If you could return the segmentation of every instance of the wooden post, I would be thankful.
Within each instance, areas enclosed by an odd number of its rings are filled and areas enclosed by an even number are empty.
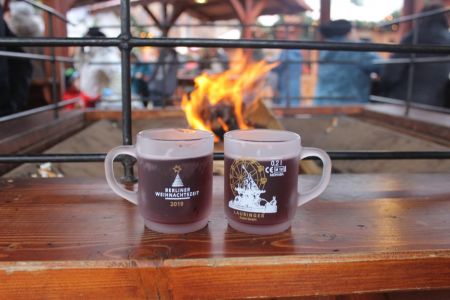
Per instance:
[[[331,0],[321,0],[320,13],[320,23],[322,24],[330,21],[331,20],[330,16],[331,6]]]
[[[162,18],[160,19],[155,15],[147,5],[142,5],[142,7],[153,21],[155,22],[155,24],[161,32],[161,37],[167,37],[171,28],[182,13],[186,10],[187,6],[181,5],[174,6],[173,11],[168,15],[168,6],[167,8],[168,3],[162,1],[161,6]]]
[[[233,8],[240,22],[243,26],[242,34],[242,38],[248,39],[252,38],[253,28],[249,25],[252,25],[256,23],[257,18],[261,13],[267,5],[268,0],[261,0],[257,1],[251,0],[245,0],[245,6],[238,0],[229,0],[231,5]]]
[[[43,13],[45,25],[45,31],[44,36],[49,37],[50,35],[50,28],[49,23],[52,19],[53,31],[53,37],[67,37],[67,24],[63,21],[55,17],[49,18],[48,13],[44,12]],[[44,0],[43,3],[44,4],[51,7],[62,14],[66,16],[67,11],[73,6],[76,0],[68,0],[64,1],[54,0]],[[69,56],[69,47],[56,47],[54,53],[57,56]],[[51,62],[45,62],[45,76],[51,80],[52,72]],[[59,96],[62,97],[62,88],[60,80],[61,76],[58,72],[60,64],[56,63],[57,68],[56,75],[56,80],[59,84]],[[48,55],[52,54],[51,48],[47,47],[44,50],[44,54]],[[44,91],[44,94],[50,95],[50,91]],[[49,102],[49,96],[46,96],[46,101]]]
[[[9,6],[10,0],[5,0],[3,4],[3,13],[7,12],[8,10],[9,12]]]

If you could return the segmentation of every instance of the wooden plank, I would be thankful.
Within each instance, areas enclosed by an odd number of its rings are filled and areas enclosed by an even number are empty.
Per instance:
[[[236,232],[228,227],[223,212],[223,178],[215,176],[213,210],[208,227],[198,232],[184,235],[167,235],[155,233],[145,229],[136,207],[114,195],[103,180],[66,179],[28,180],[0,179],[0,283],[0,297],[44,295],[41,298],[82,297],[93,299],[114,295],[120,298],[172,298],[187,299],[200,298],[287,297],[317,295],[331,295],[386,291],[439,289],[450,288],[450,185],[450,173],[443,174],[359,175],[333,175],[331,184],[322,196],[298,210],[291,230],[272,236],[255,236]],[[303,188],[309,188],[318,177],[301,176],[299,181]]]
[[[70,112],[61,112],[58,119],[53,119],[53,112],[47,112],[20,119],[10,121],[0,124],[0,154],[17,154],[36,153],[45,149],[51,146],[84,127],[84,114],[79,111],[72,111]],[[13,165],[7,164],[0,164],[0,175],[15,167]]]
[[[24,264],[19,267],[0,267],[0,296],[5,299],[18,298],[32,298],[50,299],[71,298],[96,299],[114,296],[120,299],[220,299],[227,298],[240,299],[257,296],[266,297],[294,297],[310,295],[327,295],[385,290],[395,291],[399,289],[412,290],[426,286],[426,290],[449,285],[450,272],[446,272],[442,264],[450,265],[450,258],[418,258],[396,261],[391,258],[387,261],[377,260],[366,262],[353,261],[322,264],[315,262],[313,258],[305,257],[303,261],[281,257],[276,264],[251,258],[245,264],[243,259],[229,259],[225,262],[221,259],[214,260],[214,264],[200,260],[185,260],[179,261],[167,260],[157,264],[138,261],[131,264],[125,261],[105,267],[91,266],[83,262],[72,262],[71,268],[54,262],[54,269],[36,263]]]
[[[356,115],[361,114],[364,110],[364,106],[317,106],[315,107],[303,107],[281,108],[275,107],[271,109],[276,116],[281,117],[285,117],[299,115]]]
[[[415,108],[411,108],[409,113],[408,118],[425,123],[446,127],[450,127],[450,116],[448,113],[433,111],[429,111]],[[376,104],[372,105],[368,105],[364,107],[364,112],[375,112],[382,113],[387,115],[405,118],[404,114],[405,110],[403,106],[387,104]]]
[[[154,110],[133,110],[132,114],[133,120],[148,119],[156,118],[161,117],[180,117],[184,118],[184,112],[180,109],[156,109]],[[122,120],[122,112],[114,110],[86,110],[85,117],[86,121],[96,121],[104,119],[113,120],[118,120],[116,121]]]
[[[297,132],[302,137],[302,145],[309,147],[316,147],[330,151],[338,150],[359,151],[371,150],[376,151],[448,151],[448,147],[440,143],[431,142],[427,139],[413,135],[408,131],[402,130],[396,127],[389,127],[383,123],[375,123],[357,115],[353,117],[345,116],[305,116],[282,118],[281,121],[286,130]],[[333,167],[337,172],[346,173],[403,173],[448,172],[450,168],[450,160],[432,159],[428,160],[333,160]]]
[[[121,125],[116,121],[102,120],[94,123],[78,133],[72,135],[67,139],[50,148],[46,149],[45,153],[49,154],[58,153],[105,153],[117,146],[122,144],[122,136]],[[104,167],[102,163],[53,163],[52,166],[66,177],[79,177],[86,178],[97,177],[104,178]],[[185,128],[187,124],[184,118],[168,118],[170,117],[159,118],[155,118],[149,119],[141,119],[133,121],[132,132],[133,142],[138,132],[145,129],[170,127],[181,128]],[[24,164],[8,173],[4,176],[17,177],[29,177],[29,174],[36,173],[36,164]],[[118,162],[117,174],[121,174],[123,170]]]
[[[361,115],[361,117],[367,120],[371,120],[386,127],[393,128],[397,130],[401,129],[417,135],[422,138],[450,146],[450,115],[448,114],[421,110],[412,108],[408,117],[403,116],[405,108],[393,105],[371,105],[366,107]]]

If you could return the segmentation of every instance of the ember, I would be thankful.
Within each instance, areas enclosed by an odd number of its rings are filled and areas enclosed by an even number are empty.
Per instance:
[[[261,98],[263,89],[262,88],[266,74],[278,64],[274,63],[271,64],[264,61],[255,62],[251,62],[242,50],[237,50],[231,58],[230,68],[223,73],[211,75],[204,73],[195,78],[195,89],[189,94],[184,95],[182,101],[182,108],[186,115],[187,120],[191,128],[205,130],[215,133],[215,141],[219,141],[225,132],[238,128],[243,129],[250,128],[251,124],[245,120],[244,115],[245,110],[253,103]]]

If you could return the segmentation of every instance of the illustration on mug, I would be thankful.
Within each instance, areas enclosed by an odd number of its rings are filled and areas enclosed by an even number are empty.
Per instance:
[[[201,192],[198,190],[192,190],[191,187],[185,187],[180,175],[182,168],[180,165],[175,165],[172,169],[176,175],[170,187],[165,187],[164,191],[156,191],[154,195],[158,198],[163,198],[170,201],[175,200],[190,200],[194,197],[198,196]]]
[[[235,160],[231,166],[229,178],[230,186],[234,196],[234,198],[229,201],[228,206],[233,209],[247,212],[266,213],[277,213],[277,201],[274,195],[270,201],[268,201],[260,196],[267,192],[264,190],[267,180],[264,168],[257,160],[240,160]]]

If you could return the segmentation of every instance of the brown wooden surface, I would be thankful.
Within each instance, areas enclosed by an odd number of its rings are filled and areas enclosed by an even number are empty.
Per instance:
[[[60,111],[59,118],[54,120],[53,114],[53,110],[40,113],[17,119],[0,123],[0,154],[18,154],[37,153],[51,146],[69,136],[84,127],[84,114],[80,111]],[[10,165],[0,164],[0,175],[14,167],[14,165]]]
[[[300,134],[303,146],[315,147],[331,151],[342,150],[353,151],[449,151],[448,146],[427,140],[395,127],[389,127],[383,123],[374,123],[362,118],[350,116],[322,116],[308,117],[284,117],[281,121],[285,129]],[[436,159],[432,160],[333,160],[333,168],[340,173],[435,173],[448,172],[450,168],[450,160],[441,160]]]
[[[364,106],[358,105],[360,106],[324,106],[306,107],[284,108],[277,107],[271,108],[274,114],[280,117],[284,117],[298,115],[355,115],[360,114],[364,111]]]
[[[397,130],[403,130],[407,132],[421,137],[421,138],[437,142],[445,145],[450,146],[450,114],[421,110],[422,109],[411,108],[409,116],[405,118],[404,113],[405,108],[401,106],[391,105],[384,105],[379,104],[375,105],[370,105],[366,107],[360,117],[368,121],[372,120],[387,127],[393,128]]]
[[[165,109],[143,110],[133,110],[132,113],[133,120],[147,119],[167,117],[177,117],[184,118],[184,112],[180,109],[169,109]],[[89,109],[85,111],[85,117],[86,121],[96,121],[105,119],[112,120],[118,120],[116,121],[122,120],[122,112],[117,110],[89,110]]]
[[[227,227],[222,205],[222,177],[216,177],[214,183],[214,207],[208,227],[198,232],[184,235],[165,235],[146,230],[136,208],[113,194],[103,180],[62,179],[30,180],[1,179],[0,184],[0,293],[0,298],[68,298],[98,299],[113,295],[121,299],[141,298],[178,299],[263,297],[350,294],[354,293],[405,290],[450,289],[450,174],[361,175],[333,175],[331,185],[321,197],[298,209],[293,227],[290,231],[271,236],[256,236],[239,233]],[[300,184],[310,186],[317,177],[300,177]]]

